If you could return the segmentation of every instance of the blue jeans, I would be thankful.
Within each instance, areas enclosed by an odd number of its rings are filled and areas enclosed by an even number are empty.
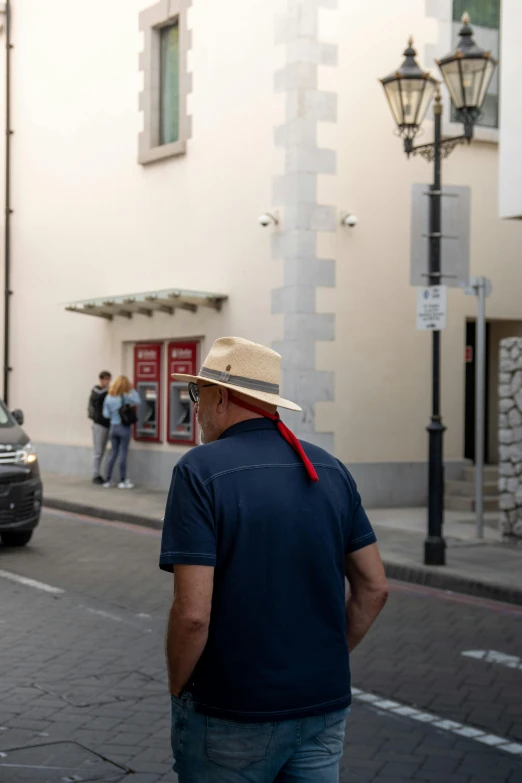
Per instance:
[[[111,454],[108,466],[107,478],[110,482],[115,463],[120,453],[120,477],[123,482],[126,478],[127,458],[131,435],[131,426],[121,424],[119,425],[112,425],[110,429],[111,449]]]
[[[350,708],[328,714],[304,719],[265,723],[238,723],[206,716],[195,711],[191,694],[185,693],[181,698],[171,697],[171,742],[179,783],[339,783],[339,763],[343,753],[346,719]]]

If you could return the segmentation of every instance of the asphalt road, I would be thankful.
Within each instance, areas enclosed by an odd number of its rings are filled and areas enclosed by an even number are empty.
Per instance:
[[[163,644],[165,622],[172,592],[172,578],[157,569],[159,534],[155,531],[62,514],[47,511],[31,545],[21,550],[0,549],[0,783],[85,783],[89,781],[144,783],[174,782],[169,747],[169,701],[166,689]],[[352,668],[356,696],[347,729],[347,744],[341,772],[341,783],[402,783],[409,780],[442,783],[522,783],[522,612],[521,608],[395,583],[387,606],[371,633],[353,655]]]

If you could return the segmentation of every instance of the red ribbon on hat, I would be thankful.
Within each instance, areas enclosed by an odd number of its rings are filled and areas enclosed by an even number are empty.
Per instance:
[[[311,480],[315,482],[319,480],[315,469],[296,436],[284,423],[280,418],[279,413],[272,414],[265,411],[240,399],[229,391],[229,398],[234,404],[251,412],[276,422],[279,432],[300,457]]]

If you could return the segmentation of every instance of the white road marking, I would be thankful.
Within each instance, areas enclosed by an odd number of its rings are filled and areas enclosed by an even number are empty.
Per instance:
[[[10,580],[14,582],[46,592],[54,594],[63,594],[65,591],[59,588],[49,585],[45,583],[2,570],[0,570],[0,577]]]
[[[42,770],[49,770],[63,772],[78,772],[78,768],[71,768],[50,766],[32,765],[20,764],[4,763],[0,763],[0,767],[5,768],[31,769]],[[0,754],[3,758],[7,757],[7,754]],[[62,780],[66,780],[63,777]]]
[[[143,626],[130,621],[117,615],[103,610],[99,610],[89,607],[80,605],[80,608],[84,608],[87,612],[103,617],[103,618],[112,620],[138,629],[145,633],[151,633],[153,629],[149,628],[143,628]]]
[[[85,607],[87,612],[101,616],[105,618],[113,620],[117,622],[123,623],[125,621],[118,616],[110,613],[103,610],[98,610],[89,607]]]
[[[464,724],[444,719],[439,716],[413,708],[395,701],[389,700],[373,694],[362,691],[356,688],[352,688],[352,695],[358,701],[370,704],[375,708],[387,711],[393,714],[404,716],[423,723],[428,724],[463,737],[474,740],[509,753],[522,756],[522,744],[512,742],[509,738],[500,737]]]
[[[54,594],[65,594],[64,590],[45,583],[3,570],[0,570],[0,576],[11,581],[49,593]],[[110,620],[137,628],[145,633],[152,633],[152,628],[143,628],[143,625],[132,622],[113,613],[80,605],[78,606],[84,609],[90,613],[103,617]],[[140,619],[152,619],[151,615],[143,613],[136,616]]]
[[[470,650],[461,652],[462,656],[484,661],[484,662],[502,665],[508,668],[522,670],[522,660],[519,656],[505,654],[501,652],[493,650]]]

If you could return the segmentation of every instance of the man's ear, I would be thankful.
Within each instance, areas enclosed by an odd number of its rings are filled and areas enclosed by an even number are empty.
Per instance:
[[[227,411],[229,399],[229,393],[227,389],[223,387],[218,387],[218,392],[217,413],[224,413]]]

